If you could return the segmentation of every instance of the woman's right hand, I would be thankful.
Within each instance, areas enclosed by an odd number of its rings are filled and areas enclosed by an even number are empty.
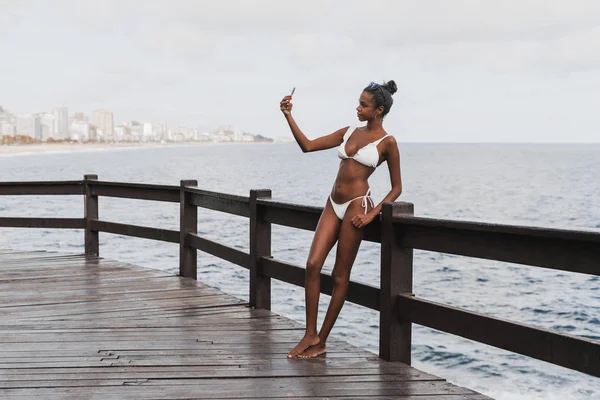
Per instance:
[[[280,110],[286,115],[291,115],[291,111],[293,106],[291,102],[292,96],[288,95],[284,97],[280,103]]]

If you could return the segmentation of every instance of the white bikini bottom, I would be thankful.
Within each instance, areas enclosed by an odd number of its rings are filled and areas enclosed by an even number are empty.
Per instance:
[[[368,204],[367,199],[371,203],[372,208],[374,206],[373,202],[370,196],[371,191],[370,187],[367,192],[364,196],[360,196],[350,200],[342,204],[335,203],[330,195],[329,199],[333,209],[335,213],[340,220],[343,220],[345,214],[347,209],[351,202],[357,199],[362,198],[362,206],[365,210],[366,215],[368,208]]]

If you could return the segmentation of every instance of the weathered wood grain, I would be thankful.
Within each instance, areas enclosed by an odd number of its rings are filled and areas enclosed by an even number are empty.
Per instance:
[[[199,398],[224,399],[248,398],[261,399],[292,398],[356,398],[440,400],[481,400],[489,398],[466,388],[455,386],[440,378],[398,362],[386,362],[370,352],[333,339],[328,344],[328,354],[313,360],[287,360],[287,353],[303,335],[303,326],[268,310],[250,308],[246,302],[191,279],[91,256],[38,252],[0,251],[0,397],[22,399],[78,399],[83,398],[122,399],[176,399]]]

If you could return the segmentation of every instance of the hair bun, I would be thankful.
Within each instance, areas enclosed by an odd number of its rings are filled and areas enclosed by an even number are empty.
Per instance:
[[[397,92],[397,88],[398,90],[396,83],[392,80],[391,80],[382,85],[383,89],[384,88],[392,95]]]

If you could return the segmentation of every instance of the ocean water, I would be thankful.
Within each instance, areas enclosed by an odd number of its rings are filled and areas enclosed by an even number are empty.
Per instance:
[[[600,145],[454,144],[400,144],[404,191],[398,200],[413,202],[417,216],[593,231],[600,232]],[[203,189],[247,196],[251,189],[271,189],[276,200],[324,207],[339,163],[334,150],[303,154],[294,143],[285,144],[188,146],[157,148],[135,148],[0,156],[0,181],[61,180],[81,179],[85,173],[98,173],[100,180],[178,185],[181,179],[197,179]],[[600,277],[415,250],[414,292],[420,297],[506,319],[600,340]],[[423,327],[413,327],[413,366],[498,399],[600,399],[600,379]],[[178,245],[100,233],[100,251],[102,256],[176,273],[178,266]],[[170,229],[178,229],[179,205],[137,200],[100,198],[100,219]],[[0,216],[82,217],[84,200],[79,196],[1,196]],[[0,228],[0,248],[53,250],[72,252],[83,252],[83,232],[79,230],[40,230]],[[378,313],[347,302],[331,335],[375,352],[378,347]],[[248,251],[248,219],[203,209],[199,210],[199,233],[207,238]],[[244,269],[199,252],[198,279],[247,300],[248,274]],[[272,251],[276,258],[304,266],[313,233],[274,225]],[[303,289],[273,281],[273,310],[304,323]],[[351,273],[354,280],[378,286],[380,245],[364,242]],[[383,164],[370,179],[374,201],[379,202],[390,189],[387,164]],[[319,321],[323,319],[329,297],[322,294]],[[335,247],[326,261],[324,271],[332,271]]]

